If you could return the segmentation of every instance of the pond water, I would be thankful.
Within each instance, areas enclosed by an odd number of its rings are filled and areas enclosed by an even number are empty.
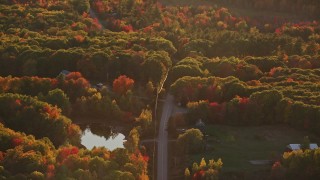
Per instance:
[[[86,128],[82,128],[83,132],[81,139],[81,144],[87,148],[87,149],[91,149],[94,147],[105,147],[111,151],[117,148],[124,148],[124,147],[123,143],[127,140],[125,140],[125,136],[121,133],[115,132],[113,132],[111,127],[104,126],[98,125],[88,125],[84,127]]]

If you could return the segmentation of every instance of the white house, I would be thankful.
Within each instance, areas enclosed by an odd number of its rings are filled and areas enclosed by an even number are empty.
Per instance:
[[[298,150],[302,149],[301,148],[301,144],[290,144],[286,146],[286,151],[288,152]],[[311,150],[319,148],[318,145],[313,143],[314,144],[309,144],[309,149],[311,149]]]

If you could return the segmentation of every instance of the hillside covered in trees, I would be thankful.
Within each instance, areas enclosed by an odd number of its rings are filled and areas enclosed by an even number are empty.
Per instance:
[[[317,0],[257,0],[192,0],[186,1],[172,0],[0,0],[0,179],[153,179],[157,173],[155,169],[155,144],[143,147],[139,138],[156,139],[161,110],[156,103],[169,93],[186,113],[170,119],[168,126],[169,135],[181,128],[190,129],[177,135],[175,153],[183,157],[184,168],[177,170],[182,173],[172,179],[212,179],[229,177],[229,172],[223,170],[223,166],[228,166],[221,157],[215,161],[213,157],[198,158],[199,153],[215,154],[215,150],[204,150],[207,143],[205,133],[192,127],[200,119],[210,127],[220,125],[240,127],[291,127],[297,131],[310,133],[316,137],[320,136],[320,36],[319,12],[320,4]],[[263,175],[268,178],[320,178],[319,150],[304,150],[284,153]],[[81,144],[81,123],[97,123],[123,127],[127,130],[125,146],[112,151],[104,147],[86,148]],[[196,159],[196,163],[190,164],[187,158]],[[259,15],[257,11],[267,12],[267,16]],[[168,170],[174,165],[168,164]]]

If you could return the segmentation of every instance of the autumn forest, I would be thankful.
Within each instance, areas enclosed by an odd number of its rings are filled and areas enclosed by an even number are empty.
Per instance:
[[[0,0],[0,179],[34,180],[47,179],[70,179],[149,180],[254,179],[320,179],[320,86],[320,2],[316,0]],[[88,139],[93,148],[87,146],[84,139],[88,137],[88,132],[104,141],[108,141],[111,145],[102,145],[95,139]],[[124,138],[118,141],[121,134]]]

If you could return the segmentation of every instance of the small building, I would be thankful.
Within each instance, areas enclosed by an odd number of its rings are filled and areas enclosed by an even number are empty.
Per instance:
[[[99,89],[102,89],[104,85],[102,83],[98,83],[97,85],[96,83],[96,87]]]
[[[300,150],[301,148],[301,144],[290,144],[286,146],[286,150],[284,151],[289,152],[297,150]],[[313,143],[311,144],[309,144],[309,149],[313,150],[319,148],[317,144]]]
[[[203,119],[200,119],[196,122],[195,127],[200,130],[204,135],[205,133],[205,123],[201,120]]]
[[[182,128],[177,128],[176,131],[178,134],[182,134],[186,132],[186,129]]]
[[[72,72],[66,70],[62,70],[59,74],[60,75],[62,75],[66,76]]]
[[[99,83],[92,85],[91,84],[91,88],[93,88],[99,91],[103,91],[101,90],[106,91],[108,91],[106,92],[112,93],[111,87],[109,85],[105,84],[104,84],[100,82],[101,83]]]

